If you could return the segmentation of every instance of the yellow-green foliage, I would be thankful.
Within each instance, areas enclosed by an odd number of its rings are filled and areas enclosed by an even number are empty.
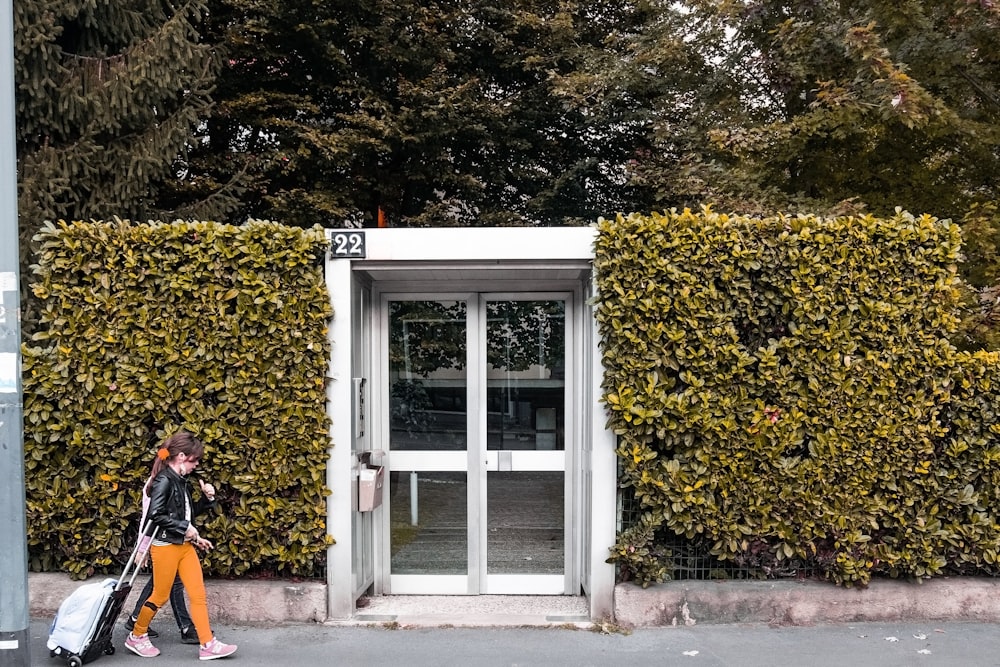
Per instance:
[[[766,565],[794,559],[816,565],[838,584],[865,584],[873,574],[926,577],[944,572],[996,572],[1000,538],[996,510],[1000,507],[997,386],[1000,381],[1000,356],[958,353],[948,341],[958,325],[960,229],[951,222],[899,213],[890,219],[790,217],[751,219],[704,211],[621,217],[600,223],[595,265],[599,289],[598,316],[605,368],[604,395],[627,483],[632,485],[643,510],[641,522],[621,535],[611,557],[643,584],[669,576],[656,545],[657,531],[706,541],[719,558]]]
[[[308,577],[322,571],[329,539],[325,529],[325,468],[329,443],[325,402],[330,306],[321,267],[327,242],[321,229],[304,230],[258,220],[239,227],[204,222],[136,223],[119,221],[50,224],[35,238],[40,247],[32,288],[41,308],[31,341],[23,350],[25,445],[30,564],[33,570],[65,570],[79,577],[120,568],[134,543],[140,507],[140,489],[149,474],[157,443],[168,433],[185,427],[206,442],[206,454],[196,476],[212,482],[218,488],[219,515],[203,518],[202,533],[217,545],[203,560],[209,574],[235,576],[250,570]]]

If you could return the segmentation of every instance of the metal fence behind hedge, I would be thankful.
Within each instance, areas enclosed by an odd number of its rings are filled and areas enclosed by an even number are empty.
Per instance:
[[[667,568],[672,580],[723,580],[815,578],[823,575],[816,566],[792,560],[785,562],[781,568],[770,568],[746,566],[730,561],[721,561],[710,553],[711,545],[702,540],[692,540],[665,530],[657,533],[656,539],[657,545],[663,547],[668,559]],[[638,524],[643,511],[630,486],[619,491],[619,532]]]

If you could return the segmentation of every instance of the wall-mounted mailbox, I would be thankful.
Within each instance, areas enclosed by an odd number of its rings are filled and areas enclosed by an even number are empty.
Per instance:
[[[358,490],[358,511],[364,512],[373,510],[381,505],[382,501],[384,478],[384,467],[367,464],[361,467],[359,471]]]

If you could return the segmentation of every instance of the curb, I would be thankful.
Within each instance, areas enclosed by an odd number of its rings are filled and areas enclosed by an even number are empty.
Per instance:
[[[924,581],[878,580],[863,588],[842,588],[829,583],[811,581],[676,581],[650,586],[644,589],[634,584],[618,584],[615,589],[616,622],[625,626],[646,627],[710,624],[758,623],[785,626],[806,626],[827,623],[923,621],[941,620],[956,621],[1000,622],[1000,580],[971,577],[952,578],[942,577]]]
[[[923,581],[876,580],[865,588],[841,588],[829,583],[808,581],[673,581],[644,588],[628,582],[615,586],[615,622],[626,627],[656,627],[707,624],[765,624],[785,626],[806,626],[828,623],[921,621],[968,621],[1000,623],[1000,579],[968,577],[944,577]],[[217,622],[244,625],[275,625],[285,623],[328,623],[326,615],[327,591],[326,583],[279,580],[210,580],[206,584],[210,617]],[[53,618],[61,602],[83,583],[62,573],[29,573],[29,615],[34,618]],[[149,575],[137,577],[133,587],[139,591]],[[135,603],[132,595],[126,609]]]
[[[210,619],[224,623],[254,625],[262,624],[271,625],[288,622],[307,623],[323,623],[326,619],[326,584],[315,582],[293,582],[286,580],[222,580],[210,579],[205,581]],[[28,573],[29,615],[33,618],[50,618],[54,616],[63,600],[85,581],[72,579],[65,573]],[[136,578],[133,587],[136,592],[130,596],[122,616],[129,612],[135,603],[137,594],[145,584],[148,574]],[[172,618],[167,602],[157,616],[162,619]]]

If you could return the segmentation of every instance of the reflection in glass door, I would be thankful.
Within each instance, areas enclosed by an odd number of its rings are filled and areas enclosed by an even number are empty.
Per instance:
[[[468,457],[467,302],[460,300],[388,301],[388,366],[390,471],[389,475],[390,567],[394,592],[467,593],[469,582]],[[429,584],[439,590],[423,590]]]
[[[567,295],[522,297],[512,295],[443,299],[387,298],[384,303],[388,318],[387,357],[389,444],[389,502],[388,557],[390,593],[565,593],[566,584],[566,384]]]
[[[484,532],[485,545],[485,593],[562,593],[564,588],[565,554],[565,346],[566,321],[564,300],[484,300],[485,325],[482,336],[487,353],[485,375],[487,418],[487,473]]]

